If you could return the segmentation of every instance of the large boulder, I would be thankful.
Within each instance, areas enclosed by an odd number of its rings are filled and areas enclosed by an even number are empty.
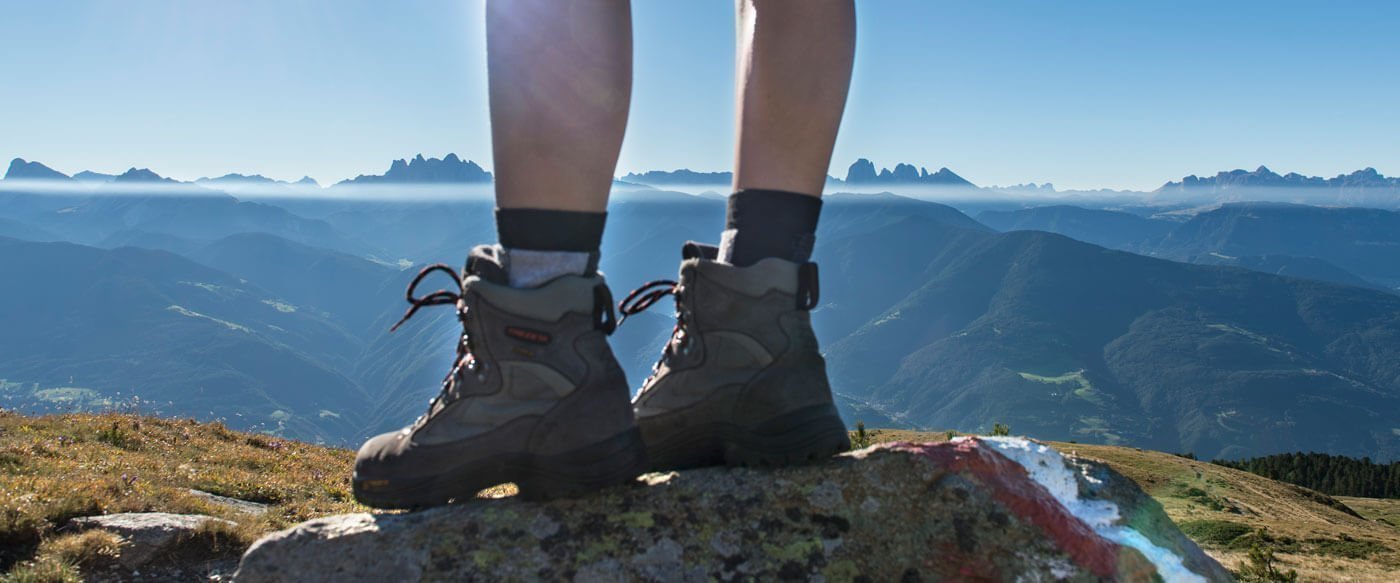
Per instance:
[[[240,581],[556,580],[603,581],[634,580],[683,581],[734,580],[1112,580],[1229,581],[1229,574],[1181,533],[1157,504],[1129,480],[1100,463],[1060,455],[1048,446],[1018,438],[962,438],[946,443],[881,445],[846,454],[820,465],[770,470],[713,468],[644,476],[636,486],[615,488],[577,499],[534,503],[515,499],[478,500],[407,514],[354,514],[313,520],[263,538],[246,552],[236,577]]]

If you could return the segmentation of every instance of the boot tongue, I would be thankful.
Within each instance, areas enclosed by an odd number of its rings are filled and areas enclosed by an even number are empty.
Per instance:
[[[709,260],[717,260],[719,248],[715,246],[691,241],[689,241],[683,245],[682,254],[682,259],[685,260],[698,258]]]
[[[478,245],[471,250],[464,268],[464,277],[475,275],[486,281],[502,285],[508,285],[509,279],[503,259],[504,251],[499,245]]]

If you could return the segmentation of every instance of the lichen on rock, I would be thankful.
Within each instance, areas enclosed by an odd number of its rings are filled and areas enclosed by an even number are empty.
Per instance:
[[[264,538],[245,554],[237,578],[242,581],[465,580],[628,580],[689,581],[766,579],[843,581],[908,579],[1059,580],[1228,580],[1228,573],[1179,532],[1154,501],[1128,480],[1100,463],[1064,457],[1037,443],[1023,440],[965,439],[938,444],[886,444],[844,454],[822,464],[771,470],[712,468],[644,477],[633,486],[614,488],[576,499],[535,502],[512,499],[483,499],[406,514],[336,516],[314,520]]]

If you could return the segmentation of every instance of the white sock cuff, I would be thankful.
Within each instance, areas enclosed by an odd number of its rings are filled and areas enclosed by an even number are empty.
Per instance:
[[[505,263],[510,286],[518,288],[532,288],[541,286],[561,276],[568,275],[584,275],[588,270],[591,258],[589,252],[557,251],[543,251],[523,249],[510,249],[505,250]]]

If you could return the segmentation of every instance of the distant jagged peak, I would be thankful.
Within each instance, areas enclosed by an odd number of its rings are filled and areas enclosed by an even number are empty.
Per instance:
[[[124,183],[152,182],[165,183],[178,183],[179,181],[163,177],[147,168],[139,168],[132,167],[125,172],[113,178],[113,182]]]
[[[906,163],[897,163],[893,169],[883,168],[877,171],[874,163],[868,159],[860,158],[849,167],[845,180],[846,184],[923,184],[960,187],[972,187],[976,186],[944,166],[934,173],[929,173],[926,168]]]
[[[410,160],[400,159],[394,160],[384,175],[360,175],[355,178],[343,181],[339,184],[424,183],[483,183],[492,181],[492,175],[473,161],[463,160],[454,153],[449,153],[443,158],[426,158],[420,153]]]
[[[320,188],[320,183],[313,178],[309,176],[304,176],[292,184],[302,186],[316,187]]]
[[[853,163],[848,169],[845,182],[854,184],[861,183],[875,182],[878,177],[878,173],[873,162],[864,158],[860,158]]]
[[[21,158],[14,158],[11,162],[4,178],[6,180],[59,180],[64,181],[73,179],[67,175],[52,169],[41,163],[28,161]]]

